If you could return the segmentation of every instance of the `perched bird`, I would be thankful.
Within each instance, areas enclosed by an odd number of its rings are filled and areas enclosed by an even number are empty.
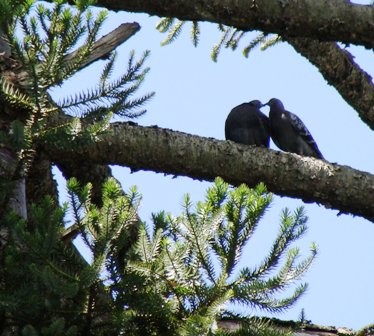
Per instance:
[[[259,110],[262,104],[259,100],[254,100],[247,103],[244,103],[233,108],[226,119],[225,126],[225,134],[226,140],[230,140],[242,144],[269,147],[270,136],[269,129],[269,118]]]
[[[325,159],[324,158],[312,136],[300,118],[291,112],[285,110],[283,103],[279,99],[273,98],[263,106],[268,105],[270,108],[269,116],[271,137],[277,146],[284,151],[290,152],[305,156],[309,156],[321,159]]]

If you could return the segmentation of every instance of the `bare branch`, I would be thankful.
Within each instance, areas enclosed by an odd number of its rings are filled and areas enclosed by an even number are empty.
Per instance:
[[[85,67],[100,59],[104,58],[112,51],[135,34],[137,32],[140,30],[140,25],[135,22],[131,23],[124,23],[112,31],[95,42],[92,50],[86,61],[82,64],[81,68]],[[75,57],[79,54],[79,49],[78,49],[65,57],[66,61],[73,61]]]
[[[320,72],[329,84],[335,87],[341,95],[358,113],[363,122],[367,124],[370,128],[374,130],[374,87],[372,79],[370,75],[360,68],[358,64],[354,62],[353,56],[346,50],[339,47],[336,43],[328,42],[319,42],[314,40],[302,38],[289,38],[285,37],[284,40],[291,44],[297,52],[304,56],[313,64],[318,68]]]
[[[195,179],[212,181],[216,176],[220,176],[233,185],[244,183],[251,187],[262,181],[266,184],[269,190],[277,194],[301,199],[307,202],[317,202],[328,208],[337,209],[341,212],[361,216],[374,222],[374,175],[347,167],[319,160],[262,148],[254,148],[229,142],[206,138],[156,127],[143,127],[127,123],[113,123],[107,133],[103,134],[97,142],[89,144],[74,143],[68,148],[60,148],[57,143],[48,142],[43,145],[44,149],[52,161],[57,162],[65,159],[103,164],[113,164],[131,167],[132,171],[143,170],[149,170],[170,174],[188,176]]]

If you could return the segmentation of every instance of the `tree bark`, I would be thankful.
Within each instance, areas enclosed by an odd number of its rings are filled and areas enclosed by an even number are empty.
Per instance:
[[[282,0],[235,0],[178,0],[174,1],[166,0],[151,1],[147,0],[98,0],[96,4],[111,10],[147,13],[163,17],[175,17],[183,20],[215,22],[235,27],[244,31],[256,30],[288,36],[294,36],[311,38],[322,41],[337,41],[365,46],[367,48],[374,48],[374,7],[369,5],[361,5],[353,4],[346,0],[300,0],[296,1]]]
[[[107,132],[101,135],[96,143],[85,144],[79,143],[72,143],[70,148],[61,148],[55,143],[44,143],[42,146],[51,160],[57,163],[61,160],[82,161],[98,164],[109,164],[127,166],[134,171],[141,170],[151,170],[157,172],[185,176],[200,180],[212,181],[216,176],[220,176],[232,185],[246,184],[253,187],[260,182],[264,182],[270,191],[282,196],[299,198],[306,202],[314,202],[322,204],[327,208],[337,209],[342,213],[350,213],[374,221],[374,175],[356,170],[349,167],[288,153],[283,153],[269,149],[253,147],[191,135],[157,127],[142,127],[132,123],[113,123]]]

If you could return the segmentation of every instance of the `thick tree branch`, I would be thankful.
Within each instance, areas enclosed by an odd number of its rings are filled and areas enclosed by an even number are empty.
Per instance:
[[[336,43],[328,42],[319,42],[314,40],[303,38],[291,38],[285,37],[284,40],[291,44],[297,52],[304,56],[313,64],[317,67],[322,75],[330,85],[334,86],[345,100],[357,111],[360,117],[370,128],[374,130],[374,87],[371,76],[363,70],[355,63],[352,55],[347,51],[339,47]]]
[[[345,0],[301,0],[297,1],[281,0],[239,0],[235,1],[229,0],[160,0],[156,1],[142,0],[98,0],[97,4],[112,10],[120,10],[147,13],[164,17],[176,17],[182,20],[206,21],[219,23],[235,27],[244,31],[255,30],[289,36],[306,37],[326,41],[338,41],[360,45],[370,48],[374,48],[374,7],[369,5],[357,5]]]
[[[289,154],[261,148],[254,148],[225,141],[214,140],[156,127],[143,127],[126,123],[113,123],[105,134],[95,143],[88,144],[74,143],[68,148],[60,148],[57,143],[47,142],[42,146],[52,161],[58,162],[68,158],[78,162],[82,160],[100,164],[113,164],[127,166],[134,170],[150,170],[164,173],[187,176],[197,179],[212,181],[216,176],[220,176],[233,185],[244,183],[251,187],[262,181],[266,184],[269,190],[279,195],[299,198],[307,202],[317,202],[328,208],[337,209],[341,212],[361,216],[374,222],[374,175],[347,167],[293,154]]]

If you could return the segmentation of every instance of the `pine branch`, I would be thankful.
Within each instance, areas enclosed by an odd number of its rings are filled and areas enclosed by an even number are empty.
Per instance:
[[[161,43],[161,45],[165,46],[171,43],[178,37],[182,30],[183,26],[185,23],[184,21],[180,21],[178,20],[174,25],[169,27],[169,32],[167,37]],[[163,28],[164,28],[162,24],[161,26]]]
[[[252,271],[245,268],[239,278],[247,281],[260,278],[265,277],[277,267],[281,257],[283,256],[291,243],[295,240],[299,238],[305,233],[306,229],[305,223],[307,219],[304,214],[303,208],[298,208],[295,212],[294,216],[291,216],[287,208],[282,211],[280,231],[270,250],[269,254],[261,264]],[[273,281],[282,282],[287,276],[292,264],[295,260],[296,256],[291,252],[282,271],[274,277]]]
[[[109,76],[113,69],[116,53],[112,53],[100,76],[100,80],[96,88],[77,93],[72,97],[65,97],[62,101],[57,103],[60,108],[68,112],[78,112],[81,117],[86,121],[96,121],[103,120],[110,114],[115,114],[122,117],[135,118],[145,113],[145,110],[135,111],[131,111],[140,107],[154,95],[154,91],[139,98],[130,99],[139,88],[150,68],[143,68],[145,61],[150,52],[145,52],[138,61],[134,61],[134,52],[132,51],[129,57],[128,66],[126,71],[118,80],[109,81]]]
[[[180,218],[178,233],[191,245],[191,249],[193,256],[199,263],[202,269],[205,271],[208,278],[213,284],[216,284],[215,270],[210,253],[210,243],[212,239],[212,230],[215,232],[216,228],[212,226],[212,222],[207,218],[200,216],[200,210],[198,205],[197,213],[193,213],[191,209],[192,205],[188,195],[185,195],[184,213]]]
[[[266,193],[266,189],[262,183],[254,189],[250,189],[246,186],[242,185],[230,192],[230,197],[225,206],[225,213],[227,217],[229,227],[231,227],[231,230],[223,230],[230,232],[229,236],[227,239],[227,249],[224,258],[227,262],[226,269],[227,274],[229,275],[233,272],[235,267],[241,256],[242,250],[247,242],[251,237],[256,229],[260,219],[271,201],[271,195]]]

